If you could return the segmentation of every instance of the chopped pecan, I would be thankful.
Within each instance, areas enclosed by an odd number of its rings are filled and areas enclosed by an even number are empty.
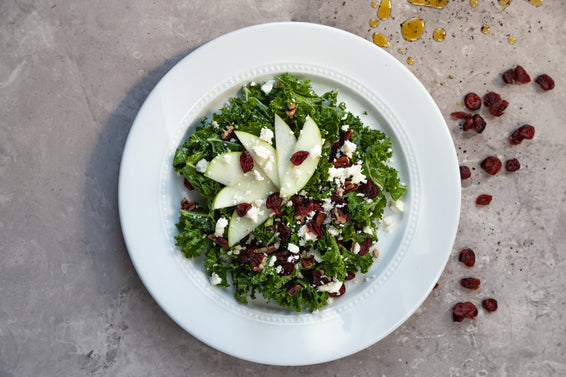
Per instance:
[[[336,207],[331,210],[331,215],[334,221],[334,223],[338,225],[346,223],[348,219],[348,214],[341,208],[336,208]]]
[[[347,156],[341,156],[333,161],[332,163],[335,168],[346,168],[351,166],[352,165]]]
[[[194,188],[188,180],[187,178],[184,178],[184,182],[183,182],[185,187],[186,187],[188,191],[190,191],[194,190]]]
[[[267,256],[262,253],[255,253],[251,255],[250,262],[250,264],[254,272],[255,271],[260,271],[264,269],[267,263]]]
[[[278,249],[274,246],[264,246],[266,247],[262,247],[253,249],[253,253],[261,253],[270,254],[276,251]]]
[[[307,215],[305,214],[295,214],[294,217],[294,219],[302,224],[304,224]]]
[[[323,237],[323,233],[322,230],[321,225],[315,222],[308,222],[306,225],[307,229],[307,233],[308,232],[315,235],[319,237]]]
[[[359,185],[353,183],[349,181],[346,181],[343,185],[343,193],[346,194],[350,192],[355,191],[358,189]]]
[[[304,268],[309,268],[313,266],[315,262],[315,259],[313,255],[308,255],[305,253],[302,254],[301,263]]]
[[[291,296],[294,296],[302,287],[301,285],[297,284],[296,284],[287,289],[286,292],[288,294]]]
[[[181,204],[181,209],[184,210],[189,211],[193,211],[196,209],[197,203],[188,201],[188,199],[184,198],[183,198],[180,204]]]
[[[223,237],[218,237],[213,233],[206,236],[220,246],[226,249],[229,249],[229,244],[227,239]]]
[[[295,102],[292,102],[288,107],[288,108],[285,112],[288,117],[292,119],[293,119],[295,114],[296,108],[297,106]]]
[[[229,140],[235,136],[234,132],[235,128],[233,125],[227,125],[223,130],[221,134],[221,139],[224,140]]]
[[[319,212],[313,217],[314,222],[320,225],[322,225],[325,220],[327,216],[325,213]]]

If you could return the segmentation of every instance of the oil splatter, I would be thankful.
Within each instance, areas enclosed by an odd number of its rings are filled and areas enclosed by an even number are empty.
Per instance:
[[[404,38],[408,41],[415,41],[419,39],[422,35],[424,31],[425,24],[423,19],[419,18],[411,18],[404,21],[401,25],[401,31]]]
[[[369,20],[369,23],[370,27],[374,28],[378,26],[379,25],[379,21],[375,18],[373,18]]]
[[[414,58],[410,57],[408,57],[407,60],[406,59],[408,65],[413,65],[414,63]]]
[[[446,32],[444,28],[438,28],[433,31],[433,39],[438,42],[440,42],[444,41],[446,36]]]
[[[516,42],[516,38],[514,36],[510,35],[507,40],[510,45],[514,45]]]
[[[481,28],[481,32],[484,34],[489,34],[491,30],[490,31],[490,27],[486,24],[483,24]]]
[[[390,45],[389,41],[386,36],[381,33],[374,33],[373,36],[373,41],[377,46],[384,47],[390,47]]]
[[[390,17],[392,5],[391,0],[381,0],[377,13],[378,18],[382,20],[386,20]]]
[[[408,0],[410,4],[421,6],[425,6],[440,9],[444,8],[447,4],[448,4],[449,0]]]

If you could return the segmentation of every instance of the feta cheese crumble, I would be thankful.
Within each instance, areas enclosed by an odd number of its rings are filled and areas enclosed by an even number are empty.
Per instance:
[[[208,166],[209,162],[205,159],[201,159],[200,162],[199,160],[195,166],[196,171],[200,173],[204,173],[206,170]]]
[[[363,183],[367,182],[366,176],[361,172],[362,166],[360,163],[346,168],[338,168],[330,167],[328,170],[329,178],[328,176],[328,181],[336,181],[336,184],[339,185],[343,184],[348,178],[351,178],[351,182],[355,184]]]
[[[228,220],[225,218],[219,218],[217,222],[215,228],[215,236],[220,237],[222,237],[224,233],[225,229],[228,224]]]
[[[404,212],[404,203],[400,200],[396,200],[398,201],[391,201],[390,204],[390,208],[393,212],[398,213]]]
[[[214,286],[219,284],[222,283],[222,279],[217,273],[213,272],[209,280],[211,285]]]
[[[357,146],[356,144],[351,142],[348,140],[346,140],[340,150],[342,154],[348,157],[348,158],[352,158],[353,153],[356,151]]]
[[[268,80],[261,86],[261,90],[266,94],[269,94],[272,90],[275,83],[275,80]]]
[[[270,144],[272,144],[272,140],[274,136],[274,134],[272,130],[268,128],[265,127],[261,129],[260,133],[259,138],[265,141]]]
[[[336,280],[335,280],[319,286],[317,288],[318,291],[323,292],[334,293],[338,293],[343,283],[343,282]]]
[[[288,249],[291,253],[296,254],[298,253],[300,249],[299,248],[298,246],[292,243],[289,243],[288,245]]]
[[[262,146],[254,146],[252,149],[253,151],[257,156],[258,157],[263,160],[267,159],[270,155],[269,150]]]

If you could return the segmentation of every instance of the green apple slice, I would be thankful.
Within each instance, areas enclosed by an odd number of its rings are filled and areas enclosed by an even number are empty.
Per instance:
[[[312,176],[316,170],[321,155],[322,145],[322,139],[320,131],[316,123],[309,117],[307,117],[301,131],[298,139],[289,155],[289,151],[285,156],[280,155],[279,159],[286,158],[285,164],[280,163],[279,167],[285,170],[280,170],[280,193],[281,197],[288,198],[301,190]],[[291,156],[298,151],[305,151],[309,152],[307,158],[298,166],[291,163],[290,160]],[[279,139],[277,139],[277,146],[279,146]]]
[[[265,199],[271,194],[277,191],[277,189],[270,179],[262,173],[259,168],[254,167],[252,170],[244,174],[241,179],[232,183],[220,190],[214,200],[213,207],[215,209],[223,208],[233,206],[242,203],[250,203],[256,200]]]
[[[280,195],[284,197],[283,192],[284,178],[291,164],[290,159],[293,154],[297,141],[293,132],[283,119],[276,115],[274,124],[277,155],[280,187]]]
[[[279,187],[279,173],[277,163],[277,152],[271,145],[257,136],[243,131],[234,131],[237,137],[252,157],[254,161],[277,187]]]
[[[265,204],[265,200],[261,200],[261,205],[257,206],[254,203],[246,215],[242,217],[238,216],[236,210],[234,211],[229,224],[228,231],[228,238],[229,246],[231,247],[242,239],[256,228],[263,223],[273,214],[272,210],[266,208]]]
[[[240,158],[241,152],[229,152],[217,156],[211,160],[204,174],[205,176],[225,185],[229,185],[242,179],[244,175],[240,165]]]

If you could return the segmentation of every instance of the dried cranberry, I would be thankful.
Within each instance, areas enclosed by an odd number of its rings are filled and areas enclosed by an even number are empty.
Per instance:
[[[524,139],[531,139],[534,137],[535,131],[534,127],[530,125],[523,125],[517,129],[510,135],[509,139],[511,144],[514,145],[520,144]]]
[[[359,191],[369,198],[372,199],[378,196],[379,194],[379,188],[375,185],[369,180],[367,180],[367,182],[360,185],[359,187]]]
[[[266,202],[266,207],[276,213],[276,214],[279,218],[282,214],[281,212],[282,198],[280,198],[279,191],[268,196]]]
[[[277,224],[277,229],[279,233],[279,238],[280,238],[285,241],[289,239],[291,235],[291,231],[289,226],[282,222],[281,222]]]
[[[555,85],[554,81],[550,76],[546,74],[542,74],[535,79],[535,82],[540,86],[542,90],[546,91],[551,90],[553,89]]]
[[[346,289],[345,284],[342,284],[338,292],[330,292],[329,295],[331,297],[339,297],[345,294]]]
[[[463,263],[465,266],[469,267],[473,267],[475,263],[475,254],[473,250],[469,248],[464,248],[466,249],[461,250],[459,256],[459,261]]]
[[[523,67],[519,65],[518,65],[514,68],[515,80],[516,82],[522,84],[529,83],[531,80],[531,78]]]
[[[368,253],[372,243],[372,239],[370,238],[366,238],[363,245],[360,249],[358,253],[358,255],[364,255]]]
[[[481,133],[485,130],[486,126],[486,123],[482,116],[478,114],[475,114],[472,119],[473,123],[473,127],[474,127],[477,133]]]
[[[279,273],[280,276],[287,276],[291,274],[294,270],[295,269],[294,264],[287,262],[279,262],[278,265],[282,267],[282,269]]]
[[[250,203],[240,203],[242,204],[238,204],[236,208],[236,212],[239,217],[241,217],[245,216],[250,208],[252,207]]]
[[[478,313],[477,307],[473,303],[469,302],[459,302],[454,306],[452,310],[453,316],[453,322],[462,322],[466,318],[474,320]]]
[[[504,114],[504,112],[508,106],[509,102],[505,100],[503,100],[497,104],[493,104],[490,108],[490,112],[493,116],[498,117]]]
[[[350,141],[351,137],[353,133],[353,131],[352,129],[348,129],[344,135],[342,136],[342,140],[346,141]]]
[[[311,213],[314,209],[314,203],[311,198],[307,200],[303,200],[301,204],[297,206],[296,210],[296,214],[303,215],[305,215]]]
[[[291,156],[290,161],[295,165],[301,165],[307,157],[308,157],[309,153],[308,151],[298,151]]]
[[[477,290],[480,286],[480,279],[474,278],[462,278],[460,282],[461,286],[467,289],[473,290]]]
[[[240,158],[240,165],[243,172],[246,173],[252,170],[254,166],[254,162],[252,157],[250,153],[247,151],[245,151],[241,153]]]
[[[302,286],[298,284],[296,284],[287,289],[286,292],[288,294],[291,296],[293,296],[301,290]]]
[[[459,168],[460,172],[460,176],[462,180],[463,180],[467,179],[471,177],[471,172],[469,167],[467,166],[460,166]]]
[[[505,83],[510,84],[511,84],[515,83],[516,79],[516,75],[514,70],[512,69],[510,69],[508,70],[502,74],[502,77]]]
[[[305,275],[310,284],[316,287],[316,286],[320,286],[322,283],[322,277],[320,272],[316,270],[312,270],[308,271],[305,271],[304,275]]]
[[[484,95],[483,100],[484,105],[489,108],[490,107],[494,104],[500,103],[502,100],[501,96],[497,93],[493,92],[488,92],[488,93]]]
[[[194,188],[188,180],[187,178],[184,178],[184,182],[183,182],[185,187],[186,187],[188,191],[190,191],[194,190]]]
[[[489,205],[492,200],[493,197],[491,195],[483,194],[481,195],[479,195],[476,199],[476,205]]]
[[[306,224],[307,230],[308,232],[317,236],[320,238],[323,237],[323,233],[322,230],[321,225],[315,222],[309,222]]]
[[[473,118],[468,118],[470,119],[467,119],[461,124],[463,131],[468,131],[474,127],[474,122]]]
[[[482,301],[482,305],[485,310],[490,313],[496,311],[498,308],[498,301],[492,298],[487,298],[489,299],[485,299]]]
[[[463,112],[455,112],[451,113],[451,116],[456,119],[471,119],[473,115],[469,113]]]
[[[339,195],[335,194],[332,194],[331,197],[331,201],[334,203],[338,204],[338,205],[346,203],[344,199]]]
[[[496,175],[500,170],[502,166],[502,162],[495,156],[489,156],[482,161],[480,165],[488,174],[492,175]]]
[[[348,271],[347,273],[346,271],[345,280],[348,281],[354,279],[356,275],[355,274],[354,272]]]
[[[477,94],[472,92],[473,93],[468,93],[465,97],[464,102],[466,107],[470,110],[478,110],[481,106],[481,99]]]
[[[505,167],[507,171],[512,172],[516,171],[520,169],[520,165],[519,161],[515,158],[514,158],[506,161]]]

